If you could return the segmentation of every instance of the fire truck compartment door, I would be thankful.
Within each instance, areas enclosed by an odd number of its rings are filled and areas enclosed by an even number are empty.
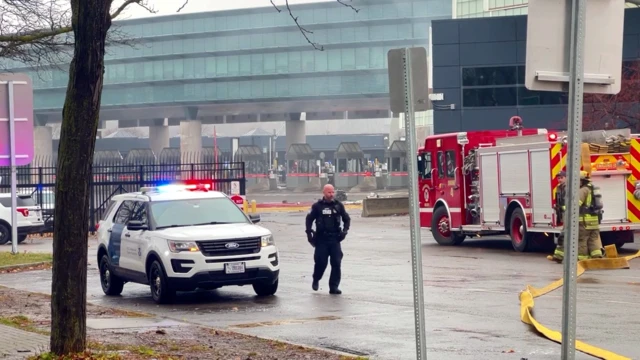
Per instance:
[[[550,169],[550,164],[549,149],[544,149],[540,150],[532,150],[530,153],[531,168],[535,170],[531,172],[532,195],[533,223],[540,224],[551,224],[554,212],[552,204],[551,183],[551,178],[550,171],[545,171],[545,169]]]
[[[510,195],[516,194],[521,195],[530,193],[529,178],[529,154],[525,149],[524,151],[502,152],[499,157],[500,165],[500,187],[501,194]]]
[[[600,188],[604,207],[603,212],[602,222],[613,222],[618,223],[622,220],[627,219],[627,205],[626,188],[627,174],[613,174],[609,176],[598,175],[597,173],[592,173],[592,183]]]
[[[500,223],[500,208],[498,182],[498,159],[496,153],[488,153],[480,155],[481,193],[481,208],[483,221],[489,223]]]

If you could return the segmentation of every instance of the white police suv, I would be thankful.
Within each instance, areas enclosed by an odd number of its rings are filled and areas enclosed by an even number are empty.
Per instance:
[[[278,288],[279,266],[279,256],[273,236],[269,230],[255,224],[260,221],[259,215],[246,215],[226,194],[211,190],[211,184],[179,184],[150,188],[142,188],[140,192],[117,195],[112,198],[98,227],[99,246],[97,255],[102,289],[106,295],[120,295],[126,282],[132,282],[149,285],[153,299],[158,303],[170,302],[177,291],[191,291],[197,289],[214,289],[230,285],[251,285],[258,296],[269,296],[275,294]]]

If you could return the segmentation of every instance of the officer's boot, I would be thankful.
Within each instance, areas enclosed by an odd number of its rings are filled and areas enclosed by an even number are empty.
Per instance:
[[[312,284],[312,288],[314,291],[318,291],[319,287],[319,281],[314,279]]]
[[[343,294],[342,293],[342,291],[340,289],[336,288],[332,288],[331,290],[330,288],[330,294],[337,295]]]

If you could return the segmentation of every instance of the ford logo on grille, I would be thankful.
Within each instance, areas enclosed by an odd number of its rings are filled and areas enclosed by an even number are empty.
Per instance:
[[[227,249],[235,249],[240,247],[241,246],[237,243],[233,242],[234,243],[226,243],[225,246]]]

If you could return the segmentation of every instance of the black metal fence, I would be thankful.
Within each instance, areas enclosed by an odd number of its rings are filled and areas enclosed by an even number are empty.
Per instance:
[[[201,160],[210,160],[206,154],[192,153],[166,159],[158,159],[147,154],[138,154],[142,156],[125,158],[113,156],[94,157],[94,164],[92,170],[92,181],[90,185],[90,204],[89,223],[90,231],[95,231],[95,225],[101,219],[110,199],[119,194],[139,191],[141,187],[156,186],[178,181],[196,180],[211,181],[215,190],[230,194],[234,185],[238,186],[241,196],[246,194],[245,166],[243,162],[232,162],[218,157],[219,162],[207,162]],[[53,227],[53,213],[55,201],[56,158],[37,158],[28,166],[19,167],[17,174],[17,189],[19,194],[29,194],[42,209],[47,231],[51,231]],[[0,193],[7,193],[11,191],[10,168],[0,166]]]

